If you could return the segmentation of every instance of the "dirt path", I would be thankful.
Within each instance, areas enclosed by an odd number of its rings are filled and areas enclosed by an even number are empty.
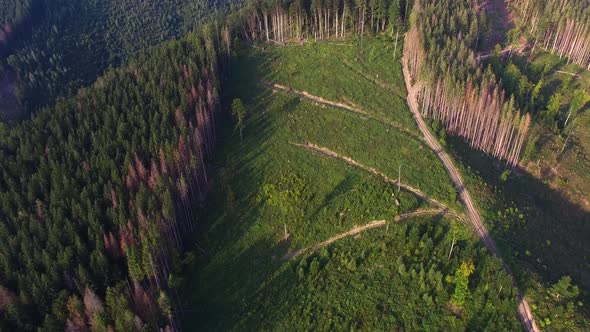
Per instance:
[[[350,165],[377,176],[386,182],[394,186],[398,186],[398,181],[390,178],[388,176],[372,167],[369,167],[361,164],[349,157],[341,155],[324,147],[321,147],[311,143],[304,144],[292,143],[290,144],[307,149],[311,151],[325,155],[335,159],[342,160]],[[465,221],[464,217],[438,201],[429,197],[418,189],[402,183],[399,183],[399,188],[415,195],[430,204],[435,206],[440,210],[444,211],[444,213],[448,214],[460,220]]]
[[[424,143],[423,138],[408,130],[401,124],[387,119],[374,114],[372,114],[361,109],[357,106],[349,103],[345,104],[345,103],[330,101],[318,96],[313,95],[305,91],[300,91],[287,86],[275,83],[266,83],[275,91],[293,94],[317,103],[323,105],[331,106],[337,108],[347,110],[351,112],[359,114],[365,117],[376,121],[391,127],[405,134],[422,143]]]
[[[334,236],[324,241],[317,243],[305,248],[289,252],[283,256],[282,260],[288,260],[296,257],[308,252],[312,252],[344,238],[346,237],[353,236],[371,229],[382,227],[388,224],[388,221],[384,220],[376,220],[362,226],[355,226],[351,229],[343,233]],[[415,211],[404,213],[396,217],[396,222],[415,217],[431,215],[445,214],[445,211],[440,209],[428,209],[430,210],[420,209]]]
[[[384,82],[367,74],[362,71],[356,69],[350,62],[346,60],[342,60],[342,61],[348,69],[352,71],[370,82],[375,85],[385,90],[389,91],[393,91],[394,93],[402,98],[405,98],[405,91],[403,91],[396,86],[391,85]]]
[[[466,208],[469,220],[486,247],[493,255],[501,259],[500,254],[485,225],[482,223],[480,215],[474,204],[472,199],[464,184],[462,178],[451,159],[431,133],[420,112],[417,95],[419,90],[417,84],[412,86],[411,77],[407,64],[405,51],[402,61],[403,72],[406,86],[408,91],[407,102],[412,113],[420,130],[424,136],[427,143],[443,163],[449,174]],[[527,331],[539,331],[539,330],[534,320],[528,303],[519,290],[519,301],[518,312],[520,320]],[[504,269],[510,274],[512,278],[513,286],[518,289],[516,281],[508,266],[503,262]]]
[[[514,53],[519,54],[524,52],[527,48],[529,46],[527,41],[526,40],[522,42],[516,47],[507,47],[501,50],[499,54],[500,55],[504,55],[507,53]],[[480,62],[481,61],[491,57],[495,54],[493,50],[488,52],[478,54],[476,58],[476,61]]]

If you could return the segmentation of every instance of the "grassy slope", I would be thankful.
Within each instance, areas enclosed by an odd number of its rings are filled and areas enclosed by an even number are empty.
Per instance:
[[[274,93],[260,83],[262,79],[287,85],[332,100],[353,102],[364,110],[381,114],[417,132],[402,96],[379,88],[356,72],[373,75],[396,91],[404,91],[399,64],[392,60],[392,45],[375,39],[364,39],[362,52],[354,43],[342,45],[325,43],[301,46],[251,48],[235,60],[227,98],[243,98],[250,111],[243,142],[231,128],[223,128],[214,178],[216,184],[210,198],[211,204],[205,217],[208,229],[204,242],[209,254],[198,258],[186,279],[188,310],[184,320],[187,329],[217,330],[236,329],[260,330],[347,329],[471,329],[486,325],[508,329],[517,329],[515,293],[499,262],[489,256],[464,225],[439,219],[414,219],[366,232],[355,238],[347,238],[318,251],[286,262],[280,259],[289,249],[301,248],[376,219],[394,220],[396,214],[427,206],[423,202],[339,161],[292,146],[290,142],[312,142],[343,154],[396,178],[399,163],[403,163],[402,180],[458,210],[450,180],[434,154],[420,142],[382,123],[343,110],[319,106],[283,93]],[[476,269],[470,285],[471,292],[457,317],[448,302],[455,286],[446,277],[453,275],[461,263],[474,260]],[[454,236],[459,240],[449,261],[447,254]],[[283,241],[285,224],[290,234],[289,241]],[[394,203],[394,197],[402,203],[398,208]]]

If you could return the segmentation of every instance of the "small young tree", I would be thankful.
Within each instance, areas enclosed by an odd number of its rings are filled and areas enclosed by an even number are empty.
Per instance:
[[[246,108],[244,104],[241,100],[242,99],[237,98],[232,101],[231,107],[232,115],[234,118],[236,122],[236,128],[238,128],[240,132],[240,138],[242,141],[243,137],[243,130],[245,126],[244,123],[244,119],[247,113]]]
[[[590,96],[586,91],[581,89],[574,90],[574,94],[570,103],[569,112],[568,110],[568,115],[564,124],[564,128],[566,127],[572,114],[575,114],[580,111],[585,104],[590,100]]]

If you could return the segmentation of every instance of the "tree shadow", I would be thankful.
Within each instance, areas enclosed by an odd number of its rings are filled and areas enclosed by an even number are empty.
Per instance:
[[[544,287],[549,287],[566,275],[571,277],[574,284],[578,285],[582,290],[581,294],[586,303],[590,298],[590,266],[588,262],[590,251],[588,244],[590,237],[590,213],[568,200],[562,195],[532,175],[520,169],[504,183],[499,176],[505,171],[504,163],[472,149],[459,138],[453,137],[449,140],[453,158],[479,176],[486,184],[468,183],[478,200],[478,204],[484,215],[484,219],[501,250],[503,258],[511,267],[524,291],[534,285],[534,279],[538,279]],[[590,318],[590,313],[586,308],[583,315]],[[505,217],[510,213],[514,214],[513,218]]]
[[[424,305],[424,298],[404,299],[404,293],[430,294],[437,297],[436,301],[447,302],[451,293],[440,292],[435,295],[431,285],[423,285],[420,290],[415,289],[419,277],[413,269],[432,266],[445,275],[452,275],[456,268],[469,257],[481,264],[469,282],[479,285],[490,284],[490,274],[499,273],[498,277],[506,284],[511,283],[497,262],[486,253],[481,242],[462,239],[456,241],[452,257],[443,263],[433,252],[446,257],[451,226],[443,216],[436,216],[426,221],[418,219],[398,222],[399,231],[372,230],[358,236],[343,239],[317,251],[307,253],[289,261],[276,261],[267,258],[264,267],[257,269],[256,265],[246,263],[260,258],[255,249],[244,253],[237,259],[244,260],[244,284],[230,285],[228,299],[218,295],[219,301],[202,312],[211,316],[212,325],[205,325],[206,329],[248,330],[284,330],[286,325],[292,329],[323,330],[337,330],[350,329],[371,330],[381,325],[412,330],[425,329],[437,325],[431,320],[439,319],[438,329],[450,323],[446,320],[453,315],[446,306],[433,313]],[[472,309],[475,313],[464,322],[471,330],[478,330],[485,326],[491,326],[510,317],[516,325],[516,292],[510,288],[505,290],[502,296],[508,303],[493,303],[504,306],[501,310],[492,306],[493,300],[485,299],[491,303]],[[394,262],[386,267],[374,258],[381,249],[392,245],[390,241],[399,242],[400,247],[410,244],[426,248],[421,256],[396,249],[393,256],[389,253],[386,259]],[[400,269],[413,271],[408,275],[389,274],[383,281],[377,271],[389,271]],[[352,259],[361,268],[352,270],[342,269]],[[272,244],[261,242],[255,245],[262,247],[264,251],[273,250]],[[477,288],[476,298],[489,290],[484,286]],[[362,238],[366,236],[373,240],[373,247]],[[365,312],[367,305],[378,310]],[[387,297],[396,293],[393,300]],[[379,322],[383,319],[387,319],[387,323]],[[252,280],[260,281],[257,286]],[[375,292],[373,288],[383,290]],[[295,317],[301,321],[292,321]]]
[[[196,285],[189,290],[184,300],[182,323],[187,330],[203,330],[207,331],[231,329],[243,319],[242,314],[246,312],[253,298],[259,296],[258,292],[266,286],[263,282],[270,275],[274,275],[283,265],[289,263],[280,259],[287,252],[288,242],[268,238],[258,240],[236,255],[222,259],[214,256],[207,256],[201,257],[195,267],[196,273],[192,274],[191,282],[186,284],[189,288],[191,283],[206,282],[206,285]],[[241,275],[238,280],[235,274]]]
[[[180,318],[184,327],[189,330],[218,330],[240,320],[236,315],[242,311],[247,299],[253,295],[245,292],[256,287],[264,276],[273,274],[283,263],[280,259],[287,251],[289,244],[280,237],[280,232],[267,238],[252,239],[251,230],[261,212],[262,203],[257,200],[258,189],[265,180],[265,170],[268,164],[260,156],[267,153],[268,143],[275,131],[269,114],[265,114],[272,91],[259,81],[259,75],[264,72],[267,61],[265,57],[244,53],[233,59],[231,67],[235,70],[223,84],[221,103],[223,111],[217,121],[217,147],[209,166],[211,180],[214,184],[199,219],[199,226],[192,239],[193,247],[189,249],[198,260],[186,268],[182,288],[185,292],[181,295],[182,309]],[[243,140],[236,131],[230,108],[233,98],[241,98],[248,110]],[[297,100],[290,100],[287,109],[297,106]],[[235,284],[235,274],[243,274],[239,284]]]
[[[481,42],[478,49],[483,52],[493,50],[496,44],[503,45],[506,41],[507,32],[514,27],[504,0],[487,0],[485,1],[480,1],[480,8],[484,11],[488,18],[490,28],[485,37]]]
[[[354,190],[354,182],[360,177],[357,175],[347,174],[345,178],[340,181],[334,188],[323,200],[309,217],[310,220],[315,220],[322,210],[340,197],[348,192]]]

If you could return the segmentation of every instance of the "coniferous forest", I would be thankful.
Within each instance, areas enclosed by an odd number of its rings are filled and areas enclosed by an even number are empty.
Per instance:
[[[75,97],[57,102],[55,108],[39,112],[33,118],[12,128],[2,126],[2,260],[2,309],[9,318],[4,328],[30,330],[39,327],[51,330],[66,328],[72,330],[96,329],[103,330],[111,323],[116,330],[127,331],[136,328],[176,327],[172,314],[175,294],[168,282],[168,277],[175,267],[175,258],[182,249],[182,235],[195,229],[194,218],[209,186],[204,160],[212,155],[215,139],[214,119],[218,110],[219,76],[223,71],[227,51],[210,28],[140,55],[120,69],[110,70],[89,88],[79,90]]]
[[[590,14],[589,10],[590,2],[586,1],[562,1],[552,0],[546,1],[514,0],[510,2],[520,19],[519,24],[521,29],[532,37],[534,47],[540,47],[556,54],[560,57],[565,57],[583,67],[590,70]]]
[[[206,1],[6,0],[0,7],[0,331],[352,330],[469,330],[584,331],[590,329],[590,278],[588,237],[590,233],[590,144],[590,65],[588,5],[585,1],[529,0],[483,1],[451,0],[286,0]]]
[[[180,38],[195,27],[212,19],[229,9],[230,4],[225,2],[195,0],[191,1],[111,1],[107,0],[93,1],[86,0],[80,1],[60,0],[56,1],[36,0],[9,0],[2,4],[0,10],[0,22],[5,22],[1,40],[6,39],[5,45],[1,46],[5,51],[0,50],[0,67],[11,68],[17,73],[16,92],[22,112],[20,118],[27,118],[31,112],[43,106],[51,106],[56,98],[74,94],[79,87],[89,85],[104,71],[110,67],[123,65],[135,53],[171,39]]]
[[[413,79],[420,82],[420,95],[422,110],[424,114],[442,122],[450,133],[466,138],[471,146],[504,160],[513,165],[517,164],[530,124],[530,115],[521,112],[512,98],[508,98],[500,83],[491,71],[478,66],[475,53],[486,28],[484,24],[487,18],[472,10],[471,1],[429,2],[417,1],[414,10],[416,23],[407,34],[408,61]],[[449,27],[443,31],[440,26]]]

